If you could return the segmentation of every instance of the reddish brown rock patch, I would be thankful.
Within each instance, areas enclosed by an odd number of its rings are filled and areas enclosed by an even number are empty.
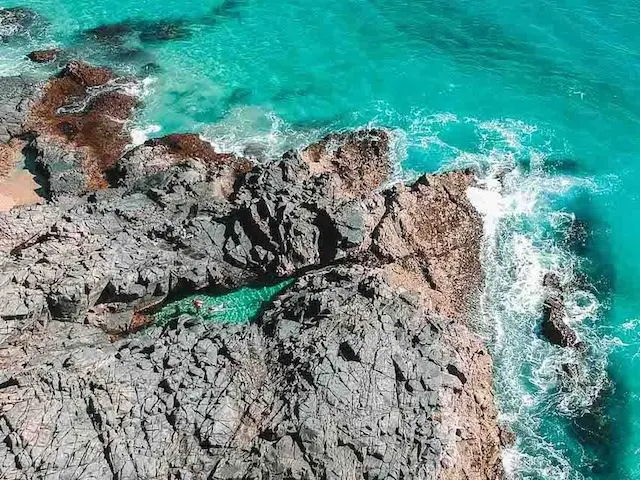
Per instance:
[[[130,136],[125,127],[125,122],[130,116],[137,103],[137,99],[118,90],[109,88],[108,84],[116,78],[109,69],[96,67],[80,62],[75,61],[68,64],[59,75],[51,79],[46,86],[42,98],[32,109],[27,125],[29,130],[41,137],[53,137],[71,149],[82,152],[84,170],[90,190],[106,187],[106,183],[103,173],[115,163],[131,140]]]
[[[337,173],[341,181],[341,188],[348,197],[365,197],[380,186],[388,179],[390,170],[390,134],[384,129],[369,129],[351,132],[336,134],[330,134],[318,142],[307,147],[301,152],[302,157],[308,164],[313,174]]]
[[[374,251],[387,261],[398,263],[404,271],[418,273],[423,279],[424,286],[430,291],[426,294],[434,310],[451,317],[464,317],[470,302],[477,298],[476,294],[481,285],[482,277],[479,256],[482,226],[479,216],[466,197],[466,189],[473,180],[472,172],[456,172],[447,174],[423,176],[412,187],[398,186],[391,191],[386,215],[380,222],[374,233]]]
[[[44,50],[37,50],[30,53],[26,56],[33,62],[38,63],[48,63],[54,61],[60,53],[60,49],[48,49]]]
[[[177,162],[181,159],[195,159],[201,161],[208,166],[215,165],[224,165],[231,164],[236,168],[238,172],[246,173],[251,170],[252,165],[250,161],[243,158],[239,158],[232,154],[216,152],[212,144],[201,139],[197,134],[189,133],[180,133],[149,140],[144,144],[147,146],[162,146],[166,148],[169,153],[178,157]]]

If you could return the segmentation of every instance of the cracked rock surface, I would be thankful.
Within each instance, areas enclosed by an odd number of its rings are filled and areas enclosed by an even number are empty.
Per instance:
[[[124,154],[106,172],[110,187],[82,195],[67,194],[45,204],[15,209],[0,215],[0,431],[0,470],[6,479],[232,479],[236,478],[355,479],[501,479],[500,434],[492,391],[491,358],[465,322],[482,279],[478,259],[481,224],[465,193],[474,176],[468,171],[425,176],[412,185],[383,186],[389,176],[391,132],[376,129],[334,134],[305,149],[259,165],[217,152],[192,134],[159,138]],[[223,290],[290,277],[296,279],[248,325],[204,324],[187,315],[138,331],[140,312],[180,294],[206,289]],[[0,116],[0,130],[14,118]]]

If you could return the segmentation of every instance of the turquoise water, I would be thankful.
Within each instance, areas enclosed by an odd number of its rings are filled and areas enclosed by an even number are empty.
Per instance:
[[[243,287],[228,293],[218,295],[205,293],[200,293],[188,296],[179,300],[171,301],[154,314],[154,319],[157,324],[163,324],[182,315],[190,315],[199,319],[204,322],[214,322],[240,324],[247,323],[254,319],[263,307],[285,288],[291,284],[292,279],[272,285],[260,287]]]
[[[36,38],[0,45],[0,74],[44,70],[21,59],[25,52],[38,47],[60,45],[79,55],[133,72],[147,71],[145,108],[136,120],[136,137],[195,129],[224,149],[242,151],[247,144],[253,154],[273,154],[315,138],[329,130],[375,124],[396,128],[398,174],[406,178],[421,172],[472,164],[481,167],[488,192],[472,192],[476,203],[486,214],[486,238],[483,255],[486,277],[482,311],[474,321],[495,355],[495,379],[502,418],[519,434],[516,447],[505,452],[505,461],[514,478],[552,479],[640,479],[640,384],[638,352],[640,325],[640,264],[635,244],[640,235],[640,57],[640,37],[637,33],[640,0],[555,1],[371,0],[316,1],[234,0],[226,1],[156,0],[11,0],[3,4],[32,6],[48,18],[48,29]],[[542,274],[550,269],[558,271],[568,286],[567,304],[573,324],[591,348],[584,357],[551,346],[538,338],[536,327],[540,319]],[[133,19],[132,31],[115,42],[97,41],[84,30]],[[173,40],[153,39],[153,20],[173,20]],[[570,382],[558,373],[565,362],[579,365],[576,381]]]

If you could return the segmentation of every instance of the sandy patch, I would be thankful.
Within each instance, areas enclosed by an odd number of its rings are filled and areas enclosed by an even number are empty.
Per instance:
[[[4,212],[9,210],[14,207],[22,205],[30,205],[43,202],[43,200],[36,192],[40,187],[31,173],[19,166],[20,161],[22,158],[21,152],[23,145],[21,142],[15,142],[11,144],[0,144],[0,212]]]
[[[0,181],[0,212],[7,211],[14,207],[24,205],[31,205],[40,203],[44,200],[35,191],[41,187],[35,180],[34,176],[28,170],[18,170],[2,181]]]

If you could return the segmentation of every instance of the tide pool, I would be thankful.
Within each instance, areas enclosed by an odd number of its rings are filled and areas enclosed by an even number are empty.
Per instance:
[[[188,315],[199,319],[204,322],[214,322],[240,324],[249,323],[260,313],[261,309],[284,289],[291,284],[294,280],[287,280],[276,284],[260,287],[243,287],[227,293],[218,295],[202,292],[177,300],[169,302],[153,315],[156,324],[163,324],[182,315]]]
[[[395,130],[398,178],[409,179],[420,173],[473,165],[479,169],[485,192],[473,191],[474,202],[485,215],[484,269],[486,278],[481,310],[473,321],[494,355],[496,391],[502,418],[518,435],[517,445],[505,452],[505,462],[514,479],[640,479],[640,375],[640,255],[635,247],[640,237],[640,39],[637,33],[640,0],[555,1],[383,0],[248,0],[208,1],[178,0],[8,0],[1,5],[32,7],[46,19],[46,28],[32,38],[0,44],[0,74],[50,75],[54,67],[36,66],[23,57],[33,49],[57,46],[88,60],[146,76],[144,107],[135,122],[136,139],[179,131],[197,131],[222,149],[268,157],[307,143],[332,130],[379,124]],[[562,277],[572,325],[589,346],[585,355],[551,346],[537,335],[542,302],[541,276],[553,269]],[[570,382],[561,371],[569,364],[579,365]]]

